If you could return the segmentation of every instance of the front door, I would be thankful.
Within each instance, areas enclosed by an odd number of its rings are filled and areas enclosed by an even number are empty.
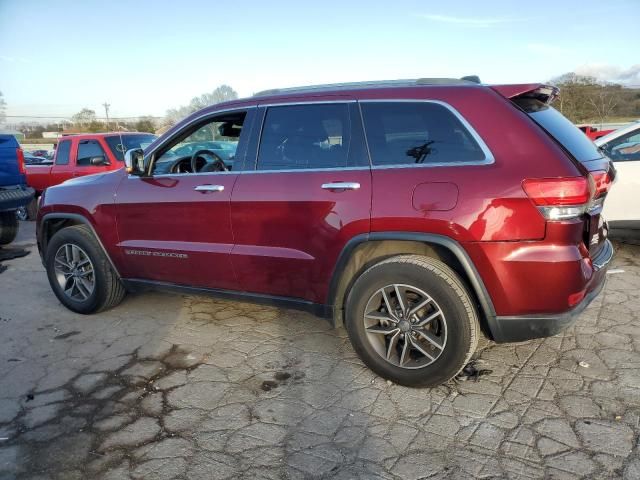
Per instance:
[[[247,154],[247,160],[254,159],[254,171],[246,171],[238,178],[232,197],[231,215],[235,242],[231,257],[241,287],[244,291],[282,297],[293,297],[319,303],[326,302],[328,285],[339,254],[350,238],[369,231],[371,196],[371,181],[370,170],[356,103],[344,101],[332,103],[271,106],[261,110],[262,125],[259,148]]]
[[[128,176],[120,185],[116,195],[119,243],[125,266],[122,273],[124,277],[213,289],[235,289],[237,284],[229,256],[233,245],[233,238],[230,222],[230,197],[238,176],[233,169],[236,157],[244,140],[242,133],[247,111],[220,114],[186,127],[153,152],[151,175],[147,177]]]

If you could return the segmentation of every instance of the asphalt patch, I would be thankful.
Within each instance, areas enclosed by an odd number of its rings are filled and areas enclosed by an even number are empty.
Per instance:
[[[54,337],[53,338],[57,340],[61,339],[65,339],[79,334],[82,333],[79,331],[71,331],[66,333],[58,335]]]

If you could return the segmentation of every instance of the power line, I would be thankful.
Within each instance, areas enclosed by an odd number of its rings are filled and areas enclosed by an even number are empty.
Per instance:
[[[19,118],[54,119],[58,119],[69,120],[72,116],[41,115],[5,115],[6,118]],[[97,120],[122,120],[142,118],[146,118],[159,119],[164,118],[163,116],[141,115],[135,116],[119,117],[93,117]]]

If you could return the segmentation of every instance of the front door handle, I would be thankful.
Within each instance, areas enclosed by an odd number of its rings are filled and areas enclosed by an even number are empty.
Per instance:
[[[322,184],[322,189],[331,190],[356,190],[360,188],[360,184],[357,182],[333,182],[329,183]]]
[[[223,185],[213,185],[207,184],[205,185],[199,185],[194,188],[195,191],[198,191],[203,193],[212,192],[221,192],[225,189]]]

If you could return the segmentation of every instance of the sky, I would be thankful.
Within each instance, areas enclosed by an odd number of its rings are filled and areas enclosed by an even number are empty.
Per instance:
[[[459,77],[476,73],[484,83],[539,82],[572,71],[640,86],[640,0],[592,0],[540,2],[458,0],[449,2],[425,0],[361,1],[333,0],[299,1],[129,0],[0,0],[0,91],[4,94],[8,115],[69,116],[85,107],[104,114],[103,102],[109,102],[111,117],[150,115],[162,116],[167,109],[188,103],[191,98],[228,83],[243,97],[268,88],[338,82],[427,77]]]

